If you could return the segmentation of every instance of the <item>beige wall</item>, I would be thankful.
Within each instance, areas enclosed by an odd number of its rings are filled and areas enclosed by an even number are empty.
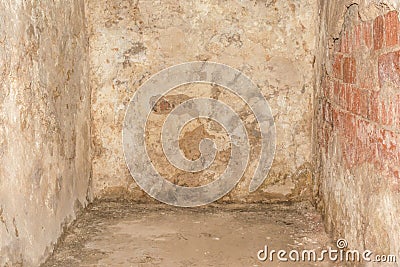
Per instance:
[[[238,98],[217,87],[203,85],[181,86],[163,99],[173,107],[190,98],[201,96],[214,98],[230,104],[248,124],[252,146],[251,162],[241,182],[224,200],[238,202],[297,200],[310,197],[312,172],[314,171],[316,205],[324,212],[327,228],[336,237],[347,238],[351,247],[373,249],[377,253],[398,253],[400,245],[397,238],[400,227],[397,219],[399,210],[398,145],[387,146],[399,142],[399,107],[388,103],[399,103],[397,72],[390,69],[400,47],[389,32],[400,28],[388,11],[400,8],[399,1],[362,0],[358,1],[315,1],[154,1],[106,0],[95,1],[69,0],[64,2],[4,1],[0,3],[0,220],[0,265],[22,262],[29,266],[38,264],[51,251],[52,245],[62,233],[62,227],[72,221],[80,207],[87,204],[93,195],[102,198],[111,197],[150,201],[135,184],[124,162],[121,133],[126,108],[135,90],[154,73],[175,64],[197,60],[206,60],[227,64],[242,71],[255,82],[269,102],[275,119],[277,134],[276,156],[268,179],[257,192],[249,194],[248,187],[259,149],[256,124],[248,109]],[[177,184],[194,186],[207,183],[218,177],[226,163],[229,150],[226,135],[218,125],[207,121],[194,122],[183,131],[181,147],[186,157],[198,157],[198,143],[202,137],[213,137],[221,148],[214,166],[198,175],[187,175],[172,167],[166,160],[159,145],[159,127],[171,107],[160,103],[148,121],[147,144],[154,163],[161,173]],[[358,43],[357,28],[371,27],[370,44],[363,39]],[[335,82],[345,88],[342,94],[335,95]],[[383,26],[380,39],[380,18]]]
[[[82,0],[54,1],[23,1],[5,0],[0,2],[0,266],[22,263],[26,266],[35,266],[51,252],[51,248],[61,234],[64,226],[72,221],[80,207],[88,202],[87,197],[90,173],[89,142],[90,127],[89,120],[90,96],[88,82],[88,43],[85,27],[84,5]]]
[[[248,194],[248,188],[259,146],[255,137],[251,141],[253,149],[252,160],[244,177],[235,190],[223,200],[236,201],[267,201],[297,199],[309,196],[311,179],[311,126],[312,116],[313,68],[317,22],[317,0],[295,1],[116,1],[88,1],[90,44],[90,68],[92,95],[92,110],[93,176],[94,194],[99,197],[120,196],[131,199],[148,201],[133,181],[124,162],[121,133],[125,111],[130,99],[137,88],[154,73],[175,64],[197,60],[207,60],[227,64],[242,71],[259,87],[271,106],[277,129],[277,147],[275,160],[268,179],[256,193]],[[160,149],[156,126],[163,122],[164,111],[154,113],[149,122],[150,132],[147,145],[153,153],[153,160],[159,171],[177,184],[196,186],[217,178],[221,170],[215,168],[199,175],[185,175],[170,166]],[[219,89],[208,87],[202,90],[189,86],[175,91],[165,99],[174,105],[200,94],[232,104],[254,130],[253,120],[233,98]],[[200,137],[212,135],[218,140],[224,141],[224,135],[214,124],[199,124],[189,125],[181,146],[188,157],[195,156]],[[216,160],[216,166],[225,166],[228,150],[222,144],[221,157]]]

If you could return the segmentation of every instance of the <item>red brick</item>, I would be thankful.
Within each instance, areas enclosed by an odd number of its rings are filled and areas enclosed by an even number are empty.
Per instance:
[[[346,84],[345,83],[344,90],[344,107],[347,111],[351,111],[352,109],[352,85]]]
[[[354,50],[359,49],[361,46],[361,32],[362,28],[360,24],[359,24],[357,25],[356,25],[353,32],[354,36],[353,41]]]
[[[378,145],[378,134],[377,136],[378,131],[376,125],[371,123],[370,122],[368,126],[367,124],[368,130],[368,135],[369,139],[367,144],[370,144],[370,148],[369,152],[370,156],[370,162],[376,165],[380,166],[379,154]]]
[[[346,103],[347,105],[346,98],[346,85],[342,83],[340,83],[339,86],[339,97],[338,95],[339,99],[338,104],[342,107],[346,109]]]
[[[380,106],[379,108],[380,103],[379,98],[379,93],[375,91],[374,91],[370,93],[370,96],[368,106],[368,118],[373,121],[378,122],[380,122],[379,116],[379,112]]]
[[[384,20],[383,16],[379,16],[374,20],[373,29],[374,49],[377,50],[383,48],[384,44]]]
[[[360,103],[359,101],[357,113],[358,114],[364,117],[368,117],[368,108],[369,92],[365,90],[360,90]]]
[[[380,87],[382,88],[385,86],[392,86],[397,89],[400,87],[400,51],[395,51],[397,52],[393,52],[381,55],[378,60],[379,79]]]
[[[350,111],[355,114],[359,115],[366,118],[368,117],[368,108],[369,92],[366,90],[361,89],[355,86],[351,86],[350,88],[349,105],[349,111]]]
[[[343,55],[341,54],[337,54],[336,52],[333,65],[333,74],[335,78],[342,79],[342,63]]]
[[[347,53],[347,54],[351,53],[350,36],[349,32],[345,31],[342,35],[341,38],[341,50],[339,50],[343,53]]]
[[[378,156],[379,160],[383,163],[384,162],[393,163],[397,162],[398,156],[397,152],[398,150],[396,140],[396,136],[394,132],[388,130],[382,129],[377,129],[377,144]]]
[[[370,22],[366,21],[368,22],[364,22],[361,24],[362,32],[362,38],[364,42],[364,45],[368,48],[372,48],[373,40],[372,26]]]
[[[336,108],[332,107],[332,120],[334,128],[339,128],[339,112]]]
[[[375,82],[374,81],[374,77],[373,70],[370,69],[361,63],[360,64],[363,69],[358,74],[360,78],[358,79],[361,88],[372,90],[374,87]]]
[[[394,126],[394,118],[395,112],[393,99],[389,99],[387,100],[382,100],[380,104],[380,111],[379,115],[381,124],[385,125]]]
[[[379,122],[383,124],[383,125],[387,125],[390,118],[388,116],[388,109],[390,109],[385,101],[381,101],[380,105],[379,106]]]
[[[360,135],[359,128],[360,123],[360,119],[358,118],[356,118],[355,125],[356,131],[355,148],[357,152],[356,160],[355,164],[359,165],[363,160],[363,154],[365,153],[359,153],[363,151],[363,139]]]
[[[334,81],[333,90],[333,101],[337,104],[341,103],[340,102],[339,100],[340,96],[339,98],[340,92],[340,86],[341,86],[339,81]]]
[[[355,86],[354,85],[351,89],[350,94],[350,111],[355,114],[359,114],[361,98],[361,90]]]
[[[355,121],[356,123],[356,118],[353,114],[349,113],[348,114],[346,124],[347,135],[349,140],[352,144],[353,145],[355,145],[356,136],[357,136],[356,126]]]
[[[388,47],[393,46],[399,44],[399,31],[400,29],[399,24],[398,15],[397,11],[391,11],[385,15],[385,28],[386,46]]]
[[[352,57],[345,57],[343,60],[343,80],[345,83],[349,83],[354,84],[356,80],[356,60]]]

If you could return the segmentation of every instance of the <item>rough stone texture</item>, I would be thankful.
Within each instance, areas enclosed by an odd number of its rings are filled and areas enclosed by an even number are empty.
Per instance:
[[[229,201],[267,201],[309,198],[311,178],[311,136],[313,72],[317,10],[317,0],[293,1],[129,1],[92,0],[88,2],[90,42],[90,70],[92,93],[92,110],[93,178],[94,194],[99,197],[117,197],[118,193],[125,198],[143,201],[148,201],[134,182],[127,169],[123,155],[121,134],[126,107],[137,88],[152,75],[165,68],[180,63],[197,60],[207,60],[226,64],[242,71],[259,87],[271,106],[277,128],[277,147],[275,160],[269,176],[263,186],[256,193],[249,194],[248,187],[254,166],[253,160],[245,175],[234,191],[223,199]],[[225,133],[214,124],[203,121],[195,122],[185,130],[181,145],[186,155],[195,159],[200,137],[213,136],[221,145],[215,166],[202,175],[183,175],[166,161],[160,149],[160,139],[155,135],[165,113],[169,112],[173,106],[198,95],[197,88],[189,86],[186,88],[177,88],[158,104],[148,124],[148,146],[152,148],[153,163],[157,165],[160,172],[169,174],[167,178],[178,184],[196,186],[215,180],[226,165],[229,149]],[[203,96],[210,97],[229,103],[247,120],[251,130],[255,119],[246,110],[244,104],[219,88],[208,87],[201,91]],[[256,158],[257,138],[250,137]]]
[[[21,1],[5,0],[0,2],[0,266],[35,266],[47,256],[60,235],[65,225],[71,222],[79,208],[88,202],[87,198],[90,174],[90,96],[88,80],[88,42],[85,26],[84,4],[82,0],[54,1]]]
[[[322,78],[317,82],[315,98],[315,139],[316,193],[318,206],[324,214],[327,230],[332,232],[335,237],[347,238],[350,248],[371,249],[375,253],[400,255],[400,224],[398,217],[400,210],[400,168],[400,70],[400,38],[398,14],[396,9],[400,1],[391,1],[391,5],[377,5],[374,0],[368,5],[346,1],[320,1],[321,31],[316,76]]]

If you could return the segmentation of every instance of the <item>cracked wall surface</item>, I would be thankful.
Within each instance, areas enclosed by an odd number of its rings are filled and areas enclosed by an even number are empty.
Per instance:
[[[315,96],[315,137],[314,148],[316,175],[316,194],[318,206],[324,215],[327,229],[336,237],[345,238],[348,242],[350,248],[362,250],[369,249],[376,254],[396,255],[400,254],[400,227],[398,216],[400,209],[399,181],[400,149],[400,28],[398,9],[400,1],[320,1],[321,24],[316,75],[320,77]]]
[[[195,1],[68,0],[61,2],[17,1],[5,0],[0,5],[0,265],[37,265],[49,254],[65,226],[74,219],[78,210],[89,202],[93,195],[100,198],[123,198],[139,201],[150,201],[131,178],[124,159],[121,134],[125,112],[130,99],[141,84],[158,71],[175,64],[197,60],[224,63],[240,70],[254,81],[270,104],[275,119],[277,134],[276,157],[268,178],[258,191],[249,195],[248,188],[260,148],[257,124],[251,111],[240,98],[221,87],[204,84],[187,85],[176,88],[158,102],[148,120],[146,132],[147,148],[154,165],[165,178],[179,185],[197,186],[209,183],[217,178],[227,164],[230,152],[229,140],[223,128],[215,121],[204,119],[193,120],[182,132],[179,146],[185,156],[193,161],[200,156],[199,143],[202,138],[213,138],[218,148],[215,164],[203,172],[187,174],[172,166],[164,156],[160,142],[160,127],[169,112],[186,100],[197,97],[208,97],[228,103],[246,123],[252,152],[249,164],[241,183],[222,200],[237,202],[265,202],[310,199],[312,183],[317,206],[324,214],[327,229],[337,237],[347,238],[351,248],[374,249],[375,253],[400,253],[398,214],[400,210],[399,187],[400,148],[399,143],[400,102],[399,87],[400,44],[399,1],[379,0],[359,0],[319,1],[315,0],[293,1],[268,0],[264,1]]]
[[[198,96],[210,97],[230,104],[247,123],[252,147],[252,159],[243,178],[236,188],[222,200],[229,201],[259,201],[296,200],[310,197],[311,173],[311,134],[313,78],[317,8],[317,0],[293,1],[148,1],[106,0],[88,1],[90,45],[90,69],[92,96],[93,189],[96,197],[120,197],[142,201],[149,201],[130,175],[124,159],[121,134],[125,112],[130,99],[137,88],[152,75],[165,68],[180,63],[198,60],[204,60],[227,64],[243,72],[258,86],[271,106],[277,128],[277,143],[276,156],[268,178],[260,189],[252,194],[248,194],[248,185],[255,167],[259,147],[254,117],[239,99],[222,88],[206,85],[188,85],[176,89],[159,101],[149,119],[146,138],[153,163],[167,179],[181,185],[196,186],[215,180],[226,165],[230,151],[226,135],[218,125],[211,121],[202,120],[194,121],[183,131],[180,146],[186,156],[195,160],[198,155],[198,142],[203,137],[213,137],[219,148],[215,164],[203,173],[186,174],[170,165],[163,154],[159,137],[160,126],[168,113],[177,105],[188,99]]]
[[[89,149],[90,121],[90,96],[88,80],[88,42],[85,26],[84,4],[82,0],[52,1],[16,1],[6,0],[0,2],[0,266],[37,266],[51,251],[53,245],[61,234],[64,226],[73,220],[79,208],[87,202],[91,166]]]

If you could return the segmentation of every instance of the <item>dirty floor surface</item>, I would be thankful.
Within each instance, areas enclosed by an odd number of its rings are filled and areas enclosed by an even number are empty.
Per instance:
[[[59,243],[54,253],[42,266],[186,266],[301,266],[334,266],[328,263],[282,263],[277,260],[262,262],[257,259],[257,252],[267,245],[269,249],[278,250],[282,249],[291,250],[314,249],[319,250],[333,245],[324,232],[320,217],[308,203],[291,204],[241,205],[211,205],[199,208],[178,208],[162,205],[151,205],[109,202],[103,202],[91,205],[67,231]]]

